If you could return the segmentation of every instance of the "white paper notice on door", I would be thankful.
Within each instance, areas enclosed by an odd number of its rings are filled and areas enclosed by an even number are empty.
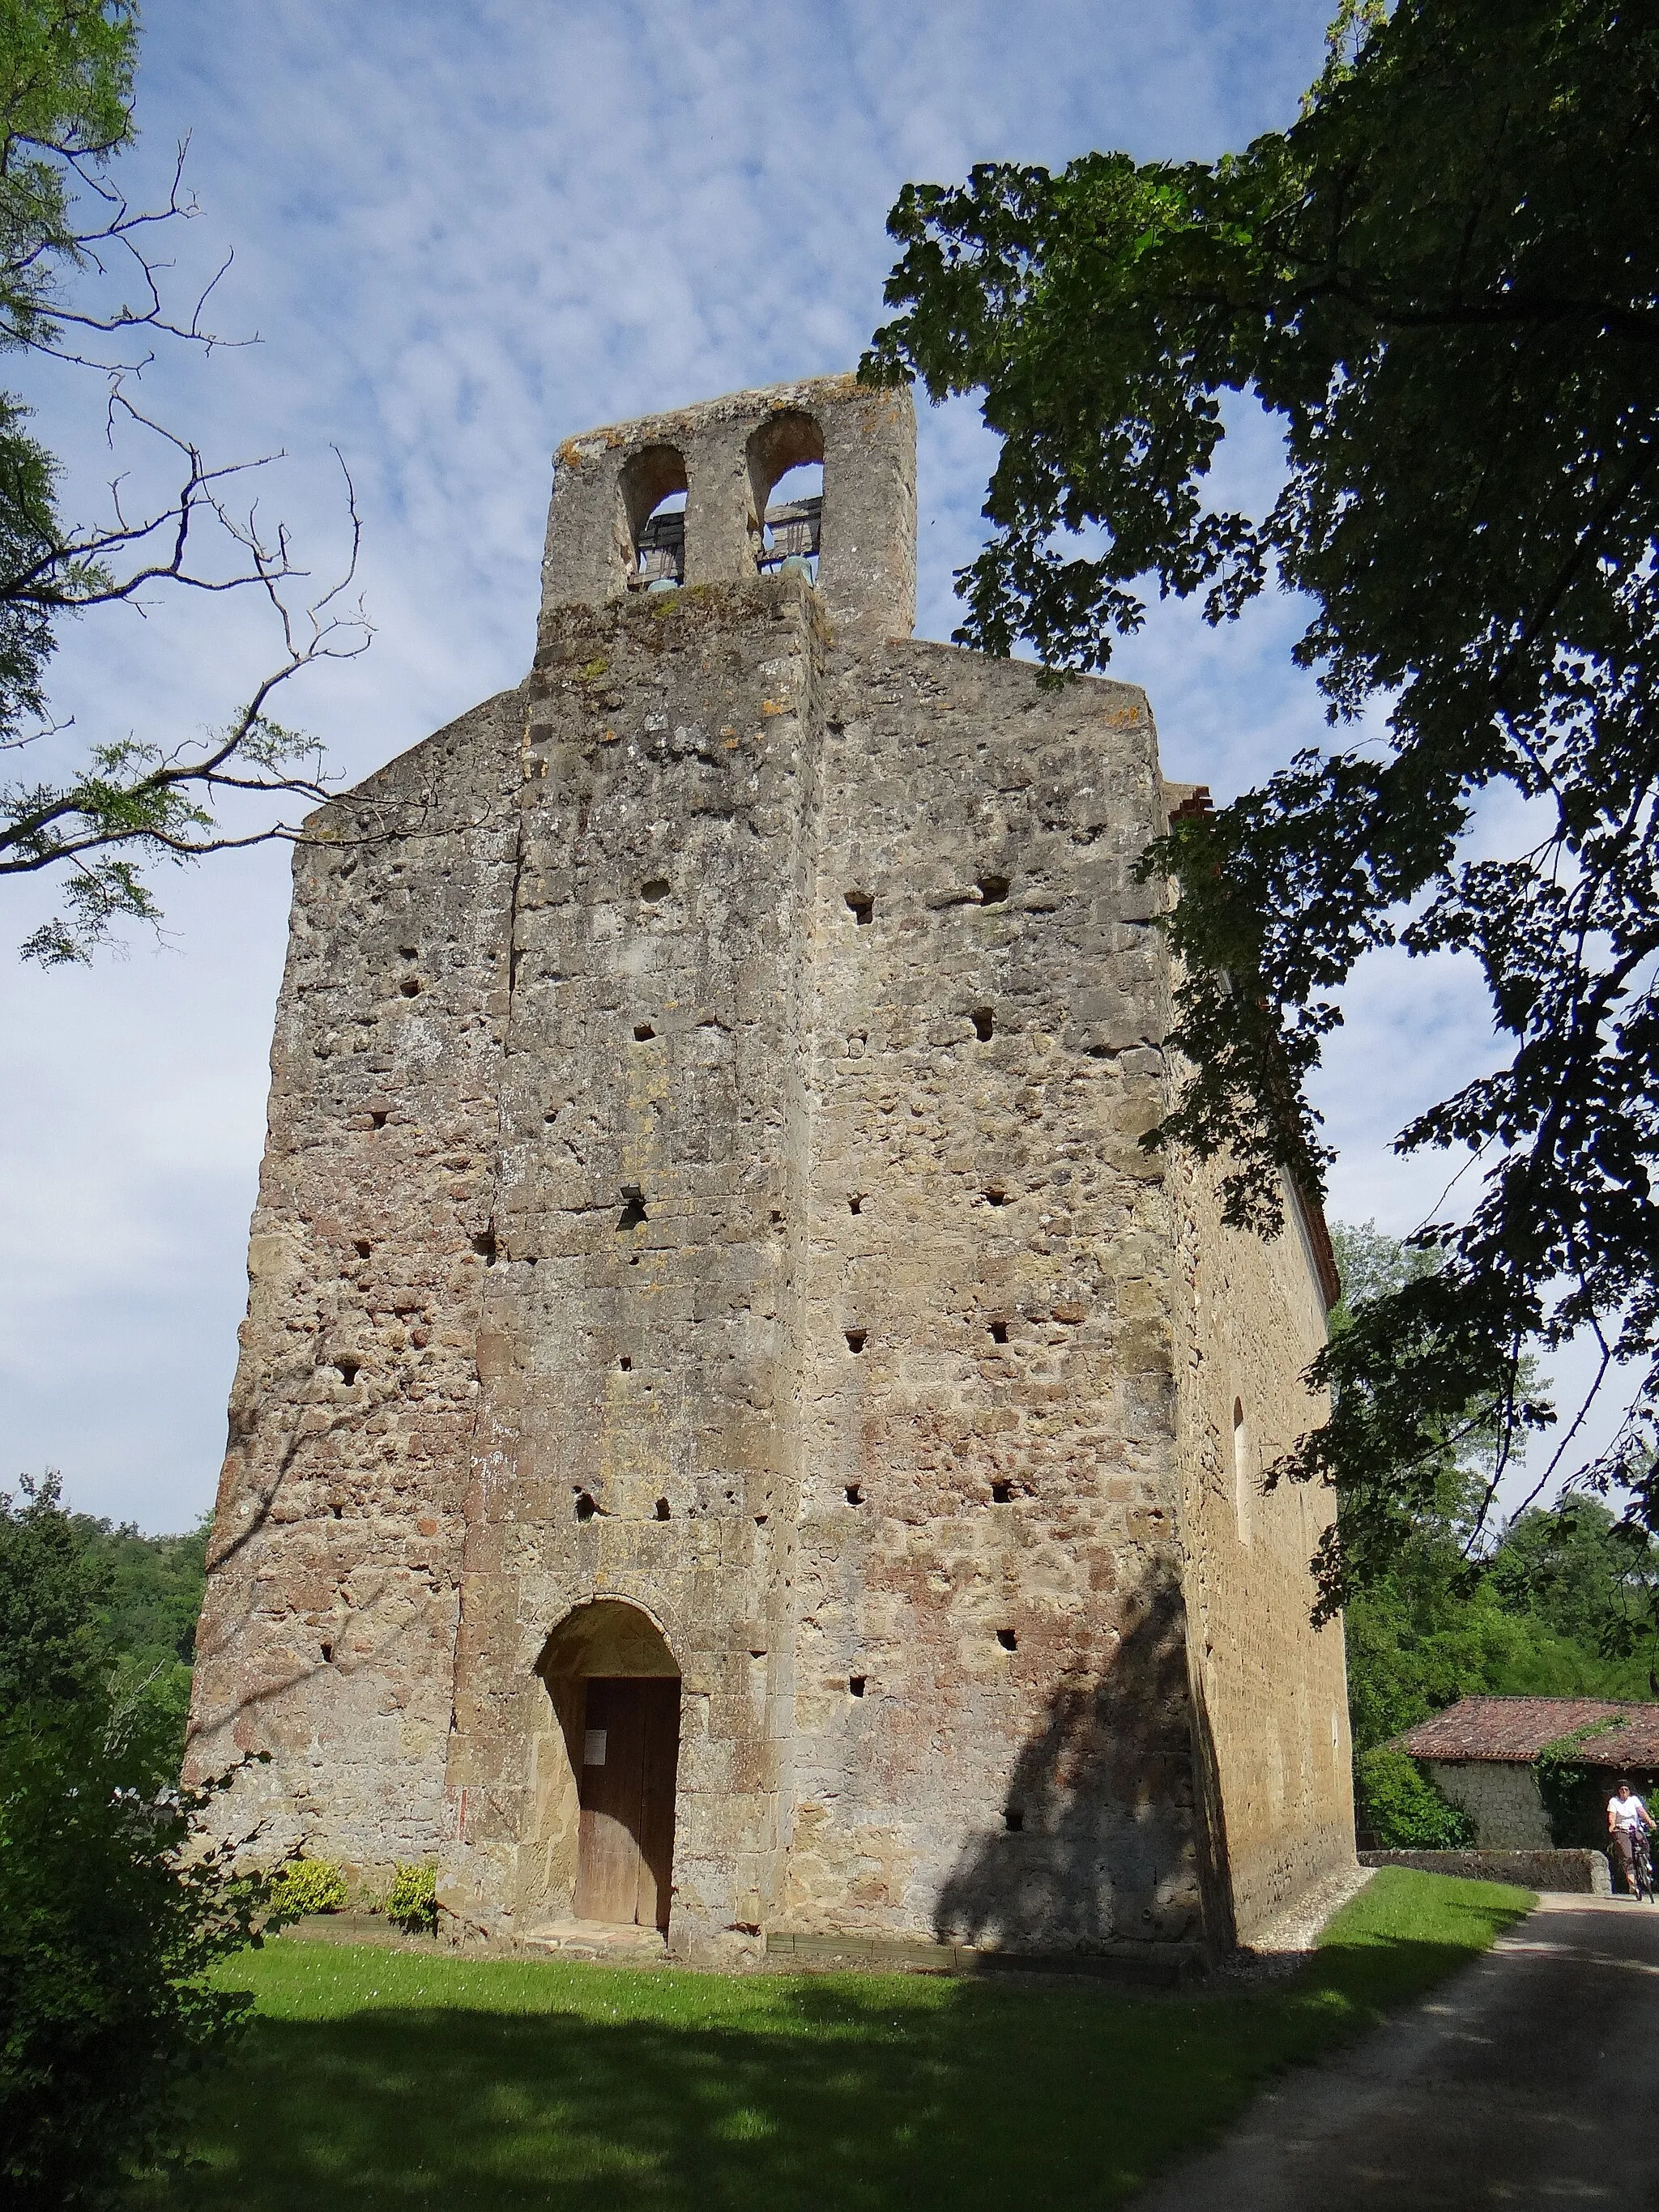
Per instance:
[[[590,1766],[603,1766],[606,1762],[607,1730],[601,1729],[589,1729],[585,1731],[584,1765]]]

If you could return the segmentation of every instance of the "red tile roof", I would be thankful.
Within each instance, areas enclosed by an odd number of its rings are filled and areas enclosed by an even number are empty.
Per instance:
[[[1602,1721],[1616,1723],[1585,1735],[1576,1754],[1579,1764],[1606,1768],[1659,1769],[1659,1704],[1626,1705],[1586,1698],[1470,1697],[1416,1725],[1398,1739],[1399,1747],[1422,1759],[1530,1762],[1547,1744]]]

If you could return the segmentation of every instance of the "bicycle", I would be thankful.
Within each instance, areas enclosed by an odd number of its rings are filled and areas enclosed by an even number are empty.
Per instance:
[[[1659,1893],[1656,1887],[1650,1845],[1647,1832],[1638,1827],[1631,1834],[1631,1878],[1637,1901],[1647,1901]]]

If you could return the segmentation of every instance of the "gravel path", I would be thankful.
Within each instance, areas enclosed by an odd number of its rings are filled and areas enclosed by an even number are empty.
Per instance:
[[[1136,2201],[1137,2212],[1470,2212],[1480,2208],[1614,2207],[1642,2212],[1659,2203],[1659,1909],[1619,1899],[1551,1893],[1487,1954],[1331,2063],[1291,2076],[1284,2087],[1262,2096],[1218,2150],[1181,2169]]]

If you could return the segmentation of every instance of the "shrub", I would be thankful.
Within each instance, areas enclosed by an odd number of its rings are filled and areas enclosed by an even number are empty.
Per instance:
[[[1447,1850],[1469,1847],[1475,1838],[1475,1826],[1468,1814],[1450,1803],[1407,1753],[1384,1747],[1366,1752],[1356,1762],[1356,1780],[1362,1808],[1362,1823],[1374,1831],[1383,1849]]]
[[[386,1911],[390,1919],[410,1933],[434,1933],[436,1928],[435,1867],[429,1864],[398,1863],[386,1900]]]
[[[234,1875],[228,1851],[187,1849],[208,1792],[157,1788],[154,1747],[123,1733],[108,1707],[89,1694],[79,1701],[15,1706],[0,1717],[0,2197],[14,2212],[49,2212],[108,2202],[136,2165],[163,2160],[181,2135],[179,2094],[189,2078],[234,2039],[251,2007],[246,1996],[211,1988],[204,1970],[251,1942],[267,1885]]]
[[[277,1869],[270,1885],[272,1912],[284,1921],[304,1915],[326,1913],[343,1910],[349,1899],[344,1875],[337,1866],[325,1860],[301,1857]]]

